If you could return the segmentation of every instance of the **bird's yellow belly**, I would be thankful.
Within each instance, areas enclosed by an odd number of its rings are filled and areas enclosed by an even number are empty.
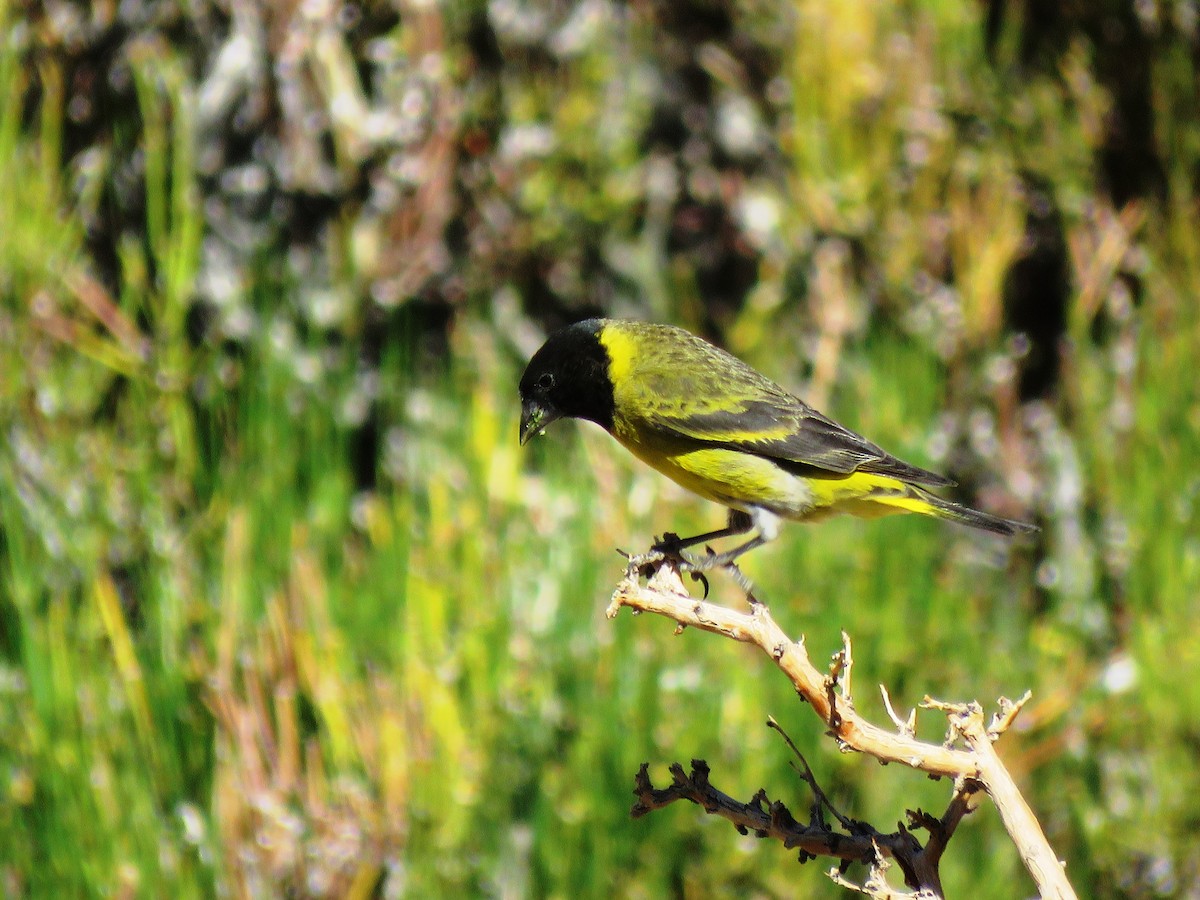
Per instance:
[[[702,497],[726,506],[746,511],[753,507],[761,507],[788,518],[803,518],[813,506],[813,494],[806,481],[785,471],[769,459],[734,450],[710,447],[647,445],[618,434],[618,439],[632,454],[685,488]]]
[[[807,478],[788,471],[771,459],[733,449],[707,446],[697,447],[693,442],[641,441],[633,434],[614,428],[614,435],[633,455],[697,495],[732,508],[749,511],[754,507],[764,508],[782,517],[794,520],[817,520],[841,513],[870,518],[905,511],[924,511],[928,505],[905,497],[905,486],[892,477],[856,472],[845,474],[829,473],[824,477]]]

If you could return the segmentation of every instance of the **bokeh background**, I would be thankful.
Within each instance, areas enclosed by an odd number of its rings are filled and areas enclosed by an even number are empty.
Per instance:
[[[647,618],[602,616],[623,565],[613,549],[642,550],[656,533],[716,527],[724,515],[630,461],[598,428],[568,423],[518,449],[515,380],[549,328],[596,312],[676,323],[715,340],[893,452],[956,477],[958,499],[1042,525],[1037,539],[1016,545],[913,517],[795,526],[745,563],[782,625],[819,659],[853,635],[860,710],[882,721],[878,682],[906,709],[925,695],[986,701],[1032,689],[1035,699],[1001,747],[1083,897],[1200,897],[1200,470],[1200,89],[1200,10],[1194,0],[663,2],[115,0],[0,0],[0,893],[12,897],[773,897],[836,894],[817,864],[679,805],[634,822],[628,815],[637,765],[707,758],[717,785],[745,799],[762,786],[803,817],[810,799],[765,717],[780,719],[844,812],[888,829],[908,807],[943,808],[949,785],[837,751],[771,664],[743,647]],[[985,806],[956,835],[943,866],[950,895],[1005,898],[1033,892],[992,808]],[[929,715],[918,733],[939,741],[944,723]],[[733,584],[715,578],[716,597],[738,603]]]

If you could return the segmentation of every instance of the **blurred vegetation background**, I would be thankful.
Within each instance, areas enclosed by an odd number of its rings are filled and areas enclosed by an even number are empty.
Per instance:
[[[663,2],[112,0],[0,0],[0,892],[11,897],[831,896],[822,868],[683,807],[629,820],[636,767],[705,757],[719,786],[743,798],[763,786],[802,814],[809,797],[764,721],[772,713],[793,734],[840,807],[885,829],[909,807],[942,808],[949,786],[839,753],[768,662],[729,642],[602,610],[623,566],[613,549],[642,550],[656,533],[716,527],[724,515],[636,465],[591,426],[561,426],[523,452],[516,445],[515,379],[548,328],[598,312],[672,322],[711,337],[888,449],[956,477],[960,499],[1044,526],[1037,542],[1016,546],[913,518],[796,526],[745,564],[783,625],[819,656],[853,635],[862,710],[884,716],[864,686],[886,683],[897,703],[1034,693],[1034,703],[1002,747],[1082,897],[1200,896],[1200,631],[1194,621],[1200,582],[1200,231],[1200,10],[1194,0]],[[985,806],[957,834],[943,867],[950,896],[1026,897],[1032,889],[992,809]],[[718,599],[738,602],[732,583],[715,581]]]

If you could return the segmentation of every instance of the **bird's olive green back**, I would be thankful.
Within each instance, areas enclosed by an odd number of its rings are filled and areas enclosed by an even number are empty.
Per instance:
[[[643,442],[656,435],[664,441],[726,447],[815,470],[807,474],[845,475],[857,471],[888,475],[916,484],[945,485],[949,480],[896,459],[872,443],[832,421],[738,359],[690,333],[672,326],[611,320],[600,329],[599,338],[607,353],[615,403],[614,432],[637,433]]]

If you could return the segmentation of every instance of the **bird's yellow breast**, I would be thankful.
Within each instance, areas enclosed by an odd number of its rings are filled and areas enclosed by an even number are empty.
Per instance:
[[[685,488],[702,497],[730,507],[747,511],[752,507],[762,507],[789,518],[800,518],[813,504],[813,496],[806,480],[790,474],[768,459],[732,449],[697,445],[685,441],[647,440],[645,435],[626,427],[618,418],[613,432],[618,441],[635,456]]]

